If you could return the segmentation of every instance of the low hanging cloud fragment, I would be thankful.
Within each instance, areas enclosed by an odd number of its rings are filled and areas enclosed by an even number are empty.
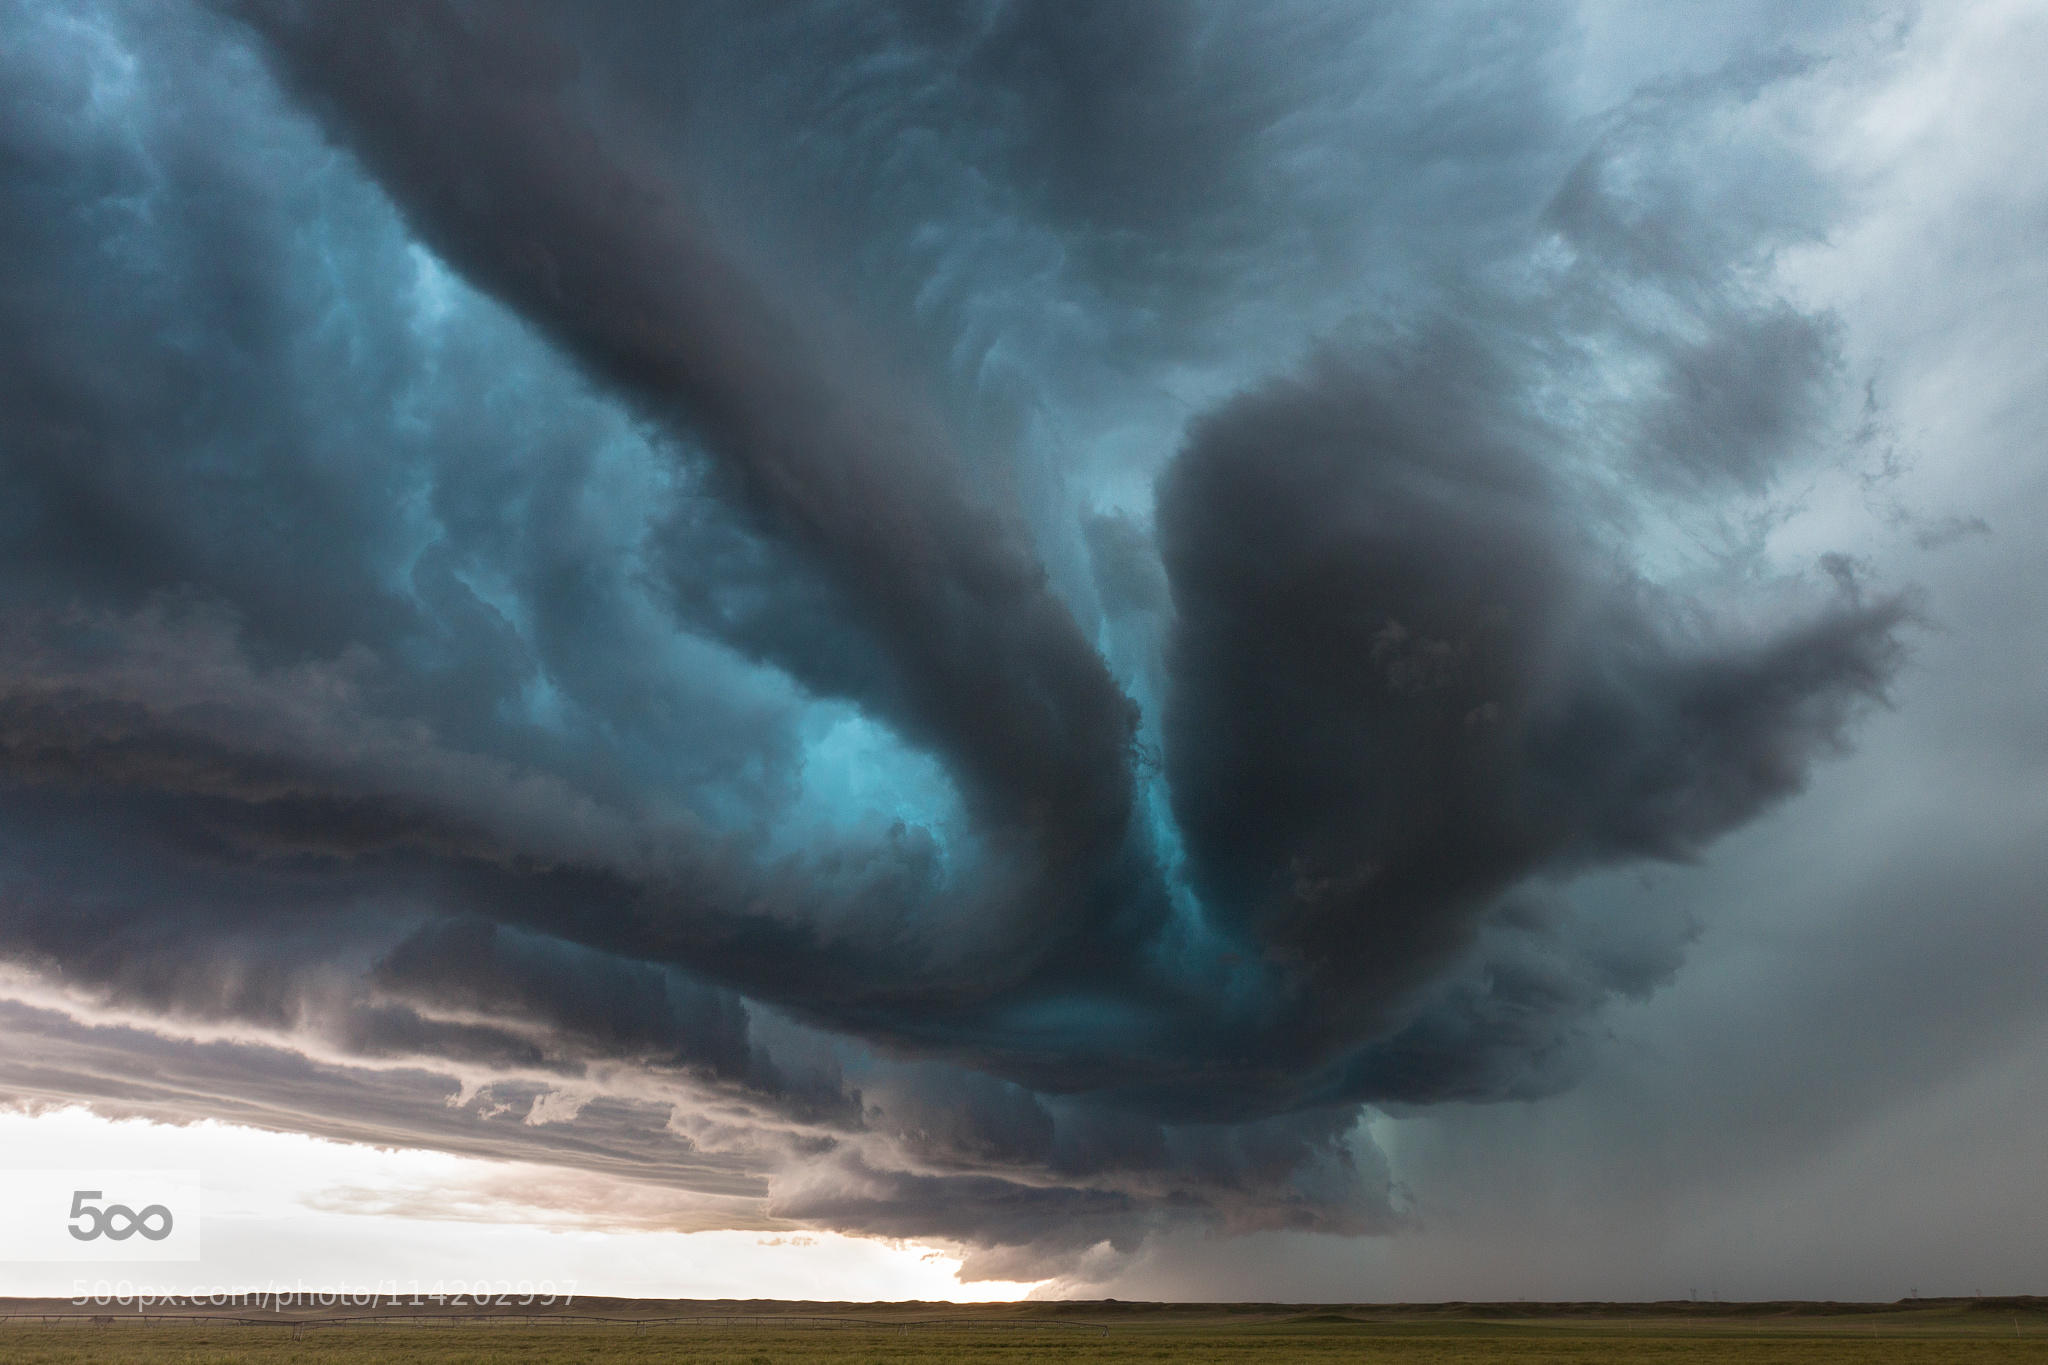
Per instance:
[[[0,524],[0,954],[11,966],[4,1026],[44,1054],[0,1069],[11,1096],[538,1159],[703,1193],[711,1226],[817,1226],[962,1244],[975,1274],[1023,1275],[1168,1230],[1370,1232],[1402,1221],[1360,1105],[1536,1096],[1571,1082],[1590,1020],[1678,972],[1690,926],[1613,924],[1572,901],[1574,876],[1646,860],[1687,860],[1797,791],[1895,675],[1911,604],[1835,562],[1809,575],[1736,557],[1687,582],[1649,568],[1662,517],[1710,519],[1828,439],[1838,329],[1769,289],[1771,247],[1812,228],[1705,198],[1732,177],[1659,175],[1661,151],[1702,144],[1799,63],[1646,93],[1588,133],[1542,71],[1568,26],[1524,11],[1510,43],[1469,13],[1431,26],[1276,8],[1015,5],[971,33],[907,7],[823,13],[806,45],[775,14],[313,3],[104,11],[96,29],[22,3],[0,167],[0,475],[12,500]],[[735,224],[734,204],[804,197],[802,158],[758,201],[658,120],[705,117],[635,50],[681,24],[711,101],[718,53],[775,70],[877,189],[815,238],[873,240],[858,269],[808,270]],[[1125,376],[1164,386],[1201,363],[1188,421],[1103,396]],[[1045,436],[1066,420],[1116,416],[1135,467]],[[1351,297],[1357,238],[1399,262]],[[981,385],[994,354],[1031,381],[997,405]],[[775,119],[763,112],[739,165],[772,166]],[[1415,98],[1358,101],[1360,63]],[[914,360],[980,351],[973,378]],[[875,299],[928,301],[879,327]]]
[[[1519,416],[1513,377],[1471,339],[1451,334],[1354,362],[1334,357],[1205,418],[1160,486],[1159,533],[1175,602],[1164,765],[1203,903],[1270,955],[1286,954],[1315,992],[1300,1024],[1351,1039],[1387,1027],[1388,1011],[1464,949],[1474,919],[1519,882],[1630,858],[1683,859],[1798,787],[1814,759],[1836,747],[1857,704],[1882,697],[1909,609],[1899,598],[1864,599],[1851,588],[1788,621],[1762,628],[1723,622],[1626,574],[1577,531],[1568,496],[1533,455],[1550,434]]]

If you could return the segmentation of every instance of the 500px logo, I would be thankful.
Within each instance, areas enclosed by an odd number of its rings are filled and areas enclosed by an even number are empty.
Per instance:
[[[196,1171],[151,1169],[0,1169],[0,1208],[8,1212],[0,1222],[0,1262],[174,1262],[201,1260],[201,1185]]]
[[[104,1236],[121,1242],[138,1233],[150,1241],[161,1241],[170,1235],[174,1225],[173,1214],[163,1203],[148,1204],[138,1212],[120,1203],[96,1208],[85,1201],[104,1198],[100,1190],[76,1190],[73,1195],[70,1213],[73,1219],[84,1217],[87,1221],[83,1228],[74,1222],[68,1226],[69,1235],[78,1241],[92,1241]],[[160,1220],[154,1227],[151,1219]]]

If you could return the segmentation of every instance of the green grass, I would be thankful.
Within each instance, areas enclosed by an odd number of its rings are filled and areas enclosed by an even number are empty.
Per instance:
[[[1362,1320],[1363,1314],[1317,1312],[1240,1321],[1166,1319],[1110,1324],[1106,1333],[1073,1328],[924,1326],[893,1328],[690,1325],[502,1325],[334,1326],[309,1328],[296,1340],[289,1325],[235,1326],[119,1321],[108,1325],[0,1323],[0,1361],[8,1365],[396,1365],[554,1365],[558,1362],[701,1362],[708,1365],[853,1365],[860,1363],[1027,1365],[1078,1362],[1366,1362],[1415,1365],[1498,1365],[1509,1362],[1573,1365],[1623,1361],[1700,1365],[1733,1362],[1796,1365],[1946,1365],[1965,1362],[2048,1361],[2048,1336],[1999,1336],[1993,1321],[1702,1322],[1683,1320]]]

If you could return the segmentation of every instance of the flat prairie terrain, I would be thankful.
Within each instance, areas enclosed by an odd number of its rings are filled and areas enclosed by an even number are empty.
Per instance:
[[[0,1362],[10,1365],[92,1365],[149,1362],[165,1365],[482,1365],[486,1362],[703,1362],[707,1365],[835,1365],[839,1362],[975,1362],[981,1365],[1049,1365],[1053,1362],[1357,1362],[1416,1365],[1570,1364],[1612,1362],[1837,1364],[2048,1361],[2048,1300],[1921,1300],[1899,1305],[1768,1304],[1342,1306],[1093,1304],[945,1305],[760,1304],[595,1300],[547,1311],[455,1315],[430,1309],[248,1313],[233,1321],[216,1311],[172,1306],[84,1315],[68,1304],[0,1303]]]

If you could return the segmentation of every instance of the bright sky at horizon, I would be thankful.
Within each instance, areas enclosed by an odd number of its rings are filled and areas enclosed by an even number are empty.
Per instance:
[[[510,1296],[808,1299],[826,1301],[997,1301],[1025,1297],[1032,1284],[958,1281],[959,1258],[916,1244],[801,1230],[667,1231],[642,1192],[623,1192],[583,1173],[406,1148],[379,1148],[202,1120],[184,1126],[104,1118],[74,1107],[33,1115],[0,1111],[0,1152],[7,1166],[37,1169],[191,1169],[202,1175],[202,1261],[10,1263],[0,1243],[0,1297],[126,1296],[141,1292],[388,1293]]]

